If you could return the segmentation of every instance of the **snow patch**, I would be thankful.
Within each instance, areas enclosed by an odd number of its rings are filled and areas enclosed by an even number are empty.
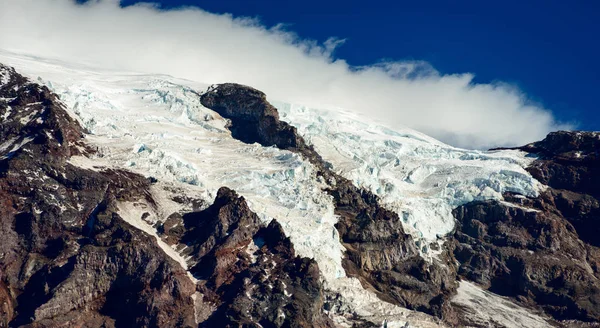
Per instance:
[[[105,167],[101,165],[99,161],[83,156],[73,156],[68,159],[67,163],[85,169],[94,171],[99,172],[105,168]]]
[[[0,152],[2,152],[9,148],[15,142],[16,138],[15,139],[14,137],[8,140],[7,140],[0,144]]]
[[[8,68],[4,66],[0,66],[0,86],[4,85],[9,83],[11,79],[10,76],[10,72]]]
[[[347,318],[334,314],[337,313],[355,314],[364,319],[377,324],[387,323],[387,327],[418,327],[422,328],[445,327],[445,325],[429,315],[423,313],[410,310],[382,301],[373,293],[364,289],[357,278],[344,277],[331,282],[325,282],[325,287],[330,290],[339,293],[343,299],[343,308],[332,310],[333,318],[340,326],[347,327],[355,327],[348,321],[353,317]]]
[[[34,111],[32,111],[27,115],[21,118],[20,121],[21,125],[26,125],[33,120],[33,119],[38,113]]]
[[[505,298],[482,289],[473,283],[461,281],[456,295],[450,302],[461,307],[465,312],[468,319],[479,326],[499,326],[509,328],[542,328],[552,326],[546,319],[519,305]]]
[[[249,256],[252,264],[256,263],[256,257],[255,253],[259,250],[258,246],[255,244],[253,240],[251,240],[250,244],[246,246],[245,251]]]
[[[147,209],[151,208],[148,204],[137,202],[122,202],[117,205],[118,209],[118,213],[123,219],[123,220],[140,230],[155,238],[159,247],[170,257],[181,265],[184,270],[188,271],[188,266],[184,258],[158,236],[155,228],[150,225],[141,218],[144,213],[150,213],[151,217],[153,214]],[[195,283],[197,280],[188,272],[190,279]]]
[[[32,141],[34,138],[30,137],[26,137],[17,142],[13,141],[16,139],[12,139],[0,145],[0,152],[5,151],[12,146],[12,147],[4,156],[0,156],[0,160],[3,160],[12,157],[16,151],[17,151],[25,145]]]
[[[540,212],[539,210],[522,206],[512,203],[505,201],[500,201],[500,205],[501,204],[505,206],[513,208],[517,208],[523,210],[527,212],[533,212],[535,213]]]

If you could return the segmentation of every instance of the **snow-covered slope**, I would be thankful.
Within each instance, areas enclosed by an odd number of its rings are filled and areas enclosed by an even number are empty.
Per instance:
[[[343,252],[335,226],[336,219],[331,198],[323,191],[324,183],[317,178],[313,166],[295,154],[275,148],[244,144],[232,138],[225,128],[226,121],[217,114],[201,105],[199,95],[209,85],[165,76],[97,70],[0,52],[0,62],[10,65],[56,92],[71,112],[89,130],[88,142],[98,147],[100,155],[95,159],[73,158],[72,163],[90,167],[95,165],[124,167],[147,176],[156,177],[159,182],[154,188],[155,198],[161,200],[149,221],[165,220],[171,213],[184,210],[168,196],[174,194],[211,201],[219,187],[228,186],[246,198],[252,209],[265,220],[277,219],[291,239],[299,255],[313,258],[317,261],[329,287],[341,292],[354,310],[366,316],[386,313],[391,318],[406,318],[408,311],[384,303],[362,289],[357,280],[346,278],[341,263]],[[297,127],[299,131],[339,173],[380,196],[386,205],[402,217],[407,230],[414,235],[422,252],[430,255],[429,243],[444,241],[443,236],[452,230],[454,222],[451,211],[454,207],[476,199],[500,199],[506,190],[534,197],[541,186],[523,168],[530,160],[518,151],[481,152],[453,148],[412,130],[393,131],[343,110],[321,110],[274,101],[281,113],[282,119]],[[124,204],[131,212],[133,204]]]
[[[313,144],[324,159],[332,163],[337,172],[353,181],[356,185],[367,188],[382,198],[383,202],[403,218],[406,228],[418,239],[425,239],[420,249],[426,254],[428,250],[428,244],[450,232],[455,224],[450,210],[458,206],[475,200],[502,199],[503,192],[514,192],[534,198],[542,186],[523,169],[534,159],[525,157],[524,152],[508,150],[486,152],[454,148],[411,129],[393,130],[372,122],[366,117],[342,110],[321,110],[283,103],[277,103],[283,119],[296,126],[307,141]]]
[[[187,81],[182,81],[165,76],[153,76],[115,72],[93,72],[80,68],[74,69],[27,58],[4,55],[0,59],[45,85],[55,92],[90,133],[88,141],[99,148],[102,157],[91,162],[84,159],[73,159],[81,164],[111,165],[124,167],[147,176],[153,176],[163,183],[181,190],[189,196],[211,201],[219,187],[228,186],[247,198],[253,210],[267,221],[276,217],[295,243],[298,251],[305,256],[324,259],[321,268],[328,278],[336,278],[345,275],[340,262],[342,251],[334,226],[335,220],[331,199],[322,191],[321,182],[317,181],[312,166],[293,153],[272,148],[245,144],[232,138],[224,127],[226,122],[218,114],[201,106],[197,90],[204,90],[208,86]],[[170,214],[167,210],[163,219]]]

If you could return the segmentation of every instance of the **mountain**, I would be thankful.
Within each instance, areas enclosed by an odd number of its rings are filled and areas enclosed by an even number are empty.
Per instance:
[[[252,87],[231,83],[207,85],[168,76],[114,71],[0,52],[0,275],[0,327],[450,327],[594,327],[600,323],[600,133],[563,131],[549,134],[546,139],[519,148],[484,151],[457,149],[411,129],[390,129],[380,122],[340,109],[319,109],[273,100]]]

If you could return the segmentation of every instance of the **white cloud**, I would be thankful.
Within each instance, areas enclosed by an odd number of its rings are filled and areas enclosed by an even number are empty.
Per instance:
[[[427,63],[417,61],[377,63],[367,67],[351,67],[344,61],[333,56],[333,51],[345,41],[333,38],[323,44],[301,39],[279,26],[269,29],[252,19],[213,14],[194,8],[162,11],[149,4],[120,8],[118,0],[98,0],[82,5],[66,0],[0,0],[0,48],[34,55],[134,71],[166,74],[208,83],[235,82],[250,85],[267,93],[268,98],[322,107],[335,106],[357,111],[393,126],[409,126],[456,146],[478,148],[524,144],[544,137],[549,131],[568,127],[558,125],[550,112],[528,101],[526,96],[517,89],[505,84],[474,84],[472,74],[441,75]]]

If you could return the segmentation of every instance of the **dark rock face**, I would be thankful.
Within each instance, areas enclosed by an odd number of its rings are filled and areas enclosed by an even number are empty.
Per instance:
[[[347,275],[359,278],[364,288],[375,291],[381,299],[398,305],[443,317],[448,309],[444,307],[444,302],[455,290],[455,269],[453,261],[448,261],[444,266],[439,263],[429,263],[421,257],[411,237],[404,233],[400,220],[396,214],[381,207],[373,195],[359,190],[346,180],[343,185],[339,183],[331,190],[336,206],[336,213],[341,217],[336,225],[347,254],[343,262]],[[355,197],[361,194],[361,198]]]
[[[537,154],[540,157],[528,170],[535,178],[551,187],[560,191],[554,192],[554,203],[563,216],[575,227],[581,239],[595,246],[600,246],[600,183],[600,133],[588,132],[572,132],[560,131],[549,134],[544,140],[523,147],[520,149]]]
[[[456,259],[461,262],[459,273],[468,279],[490,287],[490,290],[498,294],[522,298],[527,303],[538,304],[557,319],[599,320],[600,285],[597,281],[598,277],[599,251],[579,239],[573,227],[565,220],[557,215],[545,212],[531,212],[518,208],[509,207],[493,202],[477,203],[458,208],[455,214],[461,226],[457,228],[456,238],[459,243],[455,252]]]
[[[87,169],[72,165],[69,160],[74,155],[85,155],[95,151],[84,142],[83,129],[66,112],[56,96],[46,88],[30,82],[10,68],[0,65],[0,75],[5,83],[0,86],[0,241],[0,327],[226,327],[283,327],[333,327],[323,310],[322,286],[317,265],[314,261],[296,256],[289,240],[275,221],[264,227],[242,198],[226,187],[220,190],[214,204],[204,211],[171,215],[158,229],[163,240],[171,245],[179,243],[187,246],[193,273],[200,279],[197,283],[189,278],[189,273],[159,247],[156,238],[130,225],[119,214],[119,202],[134,202],[156,206],[148,187],[154,180],[127,171],[95,167]],[[183,195],[178,200],[197,207],[202,205],[196,200]]]
[[[260,91],[246,86],[232,83],[226,83],[215,86],[201,96],[201,103],[206,107],[215,111],[225,118],[230,120],[228,127],[233,137],[247,143],[252,143],[256,142],[266,146],[274,145],[282,149],[293,149],[304,145],[304,141],[296,134],[296,129],[285,122],[279,120],[279,116],[276,108],[266,101],[266,95]]]
[[[596,198],[600,198],[600,133],[594,132],[573,132],[561,131],[550,133],[544,140],[524,146],[519,149],[541,156],[528,171],[541,182],[555,189],[563,189],[584,194],[588,194]]]
[[[266,228],[262,225],[257,215],[250,210],[244,199],[228,188],[220,188],[213,204],[203,211],[190,213],[183,216],[186,231],[181,238],[181,242],[186,244],[189,250],[187,254],[195,264],[190,271],[200,280],[197,289],[203,296],[203,302],[211,304],[210,310],[205,312],[206,318],[200,318],[202,327],[255,327],[257,323],[265,327],[333,327],[331,320],[323,313],[324,295],[318,266],[314,260],[297,257],[290,241],[285,235],[280,225],[274,219]]]
[[[530,199],[508,194],[504,198],[510,203],[501,203],[493,201],[469,203],[456,209],[454,213],[458,223],[455,235],[457,244],[454,254],[460,263],[459,274],[464,278],[477,282],[498,294],[515,297],[524,304],[541,308],[556,319],[563,320],[573,319],[596,322],[600,321],[600,237],[600,217],[599,204],[600,186],[597,182],[600,177],[598,152],[600,145],[599,133],[565,132],[552,133],[544,140],[519,148],[534,153],[540,157],[527,169],[535,178],[551,186],[536,199]]]
[[[79,141],[83,135],[83,130],[64,110],[63,105],[58,102],[56,97],[45,87],[32,83],[22,76],[16,73],[14,69],[0,64],[0,72],[6,79],[6,83],[0,85],[0,139],[2,143],[0,153],[5,160],[16,156],[21,150],[21,146],[26,145],[33,151],[40,151],[57,161],[66,160],[69,156],[91,151],[90,149],[82,149],[84,144]]]
[[[448,311],[444,301],[456,291],[455,272],[456,268],[451,253],[446,254],[445,263],[429,263],[421,258],[413,240],[402,228],[401,221],[397,214],[387,210],[381,206],[377,197],[369,191],[360,189],[353,185],[351,181],[335,173],[319,154],[298,135],[296,129],[285,122],[280,121],[276,108],[267,102],[265,94],[252,88],[237,84],[222,84],[210,88],[201,98],[202,104],[231,120],[232,137],[248,143],[257,142],[265,146],[276,146],[299,154],[315,166],[319,174],[329,185],[328,193],[333,197],[336,212],[341,218],[336,226],[346,250],[346,257],[343,262],[347,275],[359,278],[365,288],[376,292],[381,299],[406,307],[442,316]]]

